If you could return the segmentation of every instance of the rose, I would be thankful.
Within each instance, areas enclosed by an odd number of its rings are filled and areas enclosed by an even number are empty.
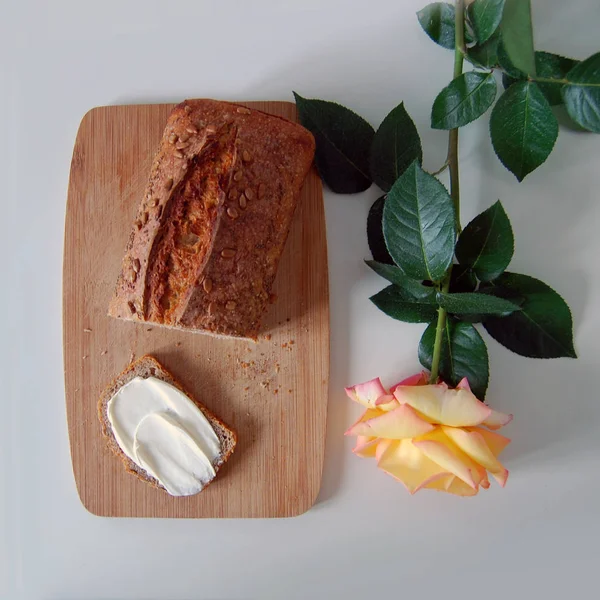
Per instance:
[[[443,383],[428,385],[426,374],[422,373],[409,378],[394,386],[387,393],[379,378],[345,389],[349,397],[366,407],[366,411],[345,434],[358,436],[353,452],[359,456],[376,458],[378,466],[387,473],[402,482],[412,495],[422,488],[434,489],[462,496],[476,495],[481,487],[489,488],[488,471],[503,488],[509,472],[496,458],[511,440],[493,431],[512,421],[512,416],[495,411],[474,396],[465,377],[454,390]]]

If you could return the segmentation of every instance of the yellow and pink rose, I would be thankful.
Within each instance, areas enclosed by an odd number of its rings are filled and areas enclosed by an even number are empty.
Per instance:
[[[481,488],[487,489],[490,485],[488,473],[504,488],[509,472],[497,458],[511,440],[495,432],[511,421],[513,417],[494,410],[476,398],[464,378],[454,390],[444,383],[428,384],[426,373],[410,377],[386,391],[379,378],[345,389],[348,396],[365,407],[365,412],[345,434],[358,436],[353,452],[359,456],[376,459],[379,468],[403,483],[412,495],[424,487],[462,496],[475,496]]]

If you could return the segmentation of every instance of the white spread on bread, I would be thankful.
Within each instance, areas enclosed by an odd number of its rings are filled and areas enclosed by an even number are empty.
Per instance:
[[[115,438],[122,451],[137,465],[160,483],[172,496],[188,496],[200,492],[216,475],[214,466],[222,454],[220,442],[209,422],[202,412],[187,396],[174,386],[154,377],[143,378],[136,377],[121,387],[109,401],[107,407],[107,415]]]

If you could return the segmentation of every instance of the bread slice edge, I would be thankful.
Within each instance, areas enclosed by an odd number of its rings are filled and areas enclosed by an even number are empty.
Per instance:
[[[107,413],[108,402],[121,387],[138,376],[143,378],[154,377],[174,386],[187,396],[201,411],[210,423],[220,442],[222,451],[220,456],[214,465],[218,477],[218,471],[229,458],[234,451],[237,443],[237,434],[183,387],[181,383],[155,358],[150,355],[144,355],[131,363],[103,390],[98,401],[98,415],[102,428],[102,432],[108,447],[124,464],[126,471],[154,487],[167,492],[160,482],[150,475],[133,461],[123,452],[115,438]],[[202,491],[216,479],[216,477],[205,485]]]

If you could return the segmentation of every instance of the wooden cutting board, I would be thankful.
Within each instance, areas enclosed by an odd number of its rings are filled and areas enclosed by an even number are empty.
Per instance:
[[[323,461],[329,370],[329,305],[325,225],[321,183],[314,169],[306,180],[275,283],[276,300],[265,317],[263,333],[258,343],[209,337],[112,319],[107,316],[107,306],[117,277],[128,236],[171,105],[104,106],[87,112],[80,125],[73,153],[66,216],[63,282],[63,324],[66,401],[72,461],[78,492],[85,507],[95,515],[131,517],[287,517],[301,514],[312,506],[319,491]],[[238,447],[213,484],[199,495],[176,499],[128,475],[119,460],[106,448],[97,414],[97,400],[102,389],[135,357],[152,353],[188,390],[238,432]],[[244,105],[296,121],[295,105],[285,102],[249,102]]]

